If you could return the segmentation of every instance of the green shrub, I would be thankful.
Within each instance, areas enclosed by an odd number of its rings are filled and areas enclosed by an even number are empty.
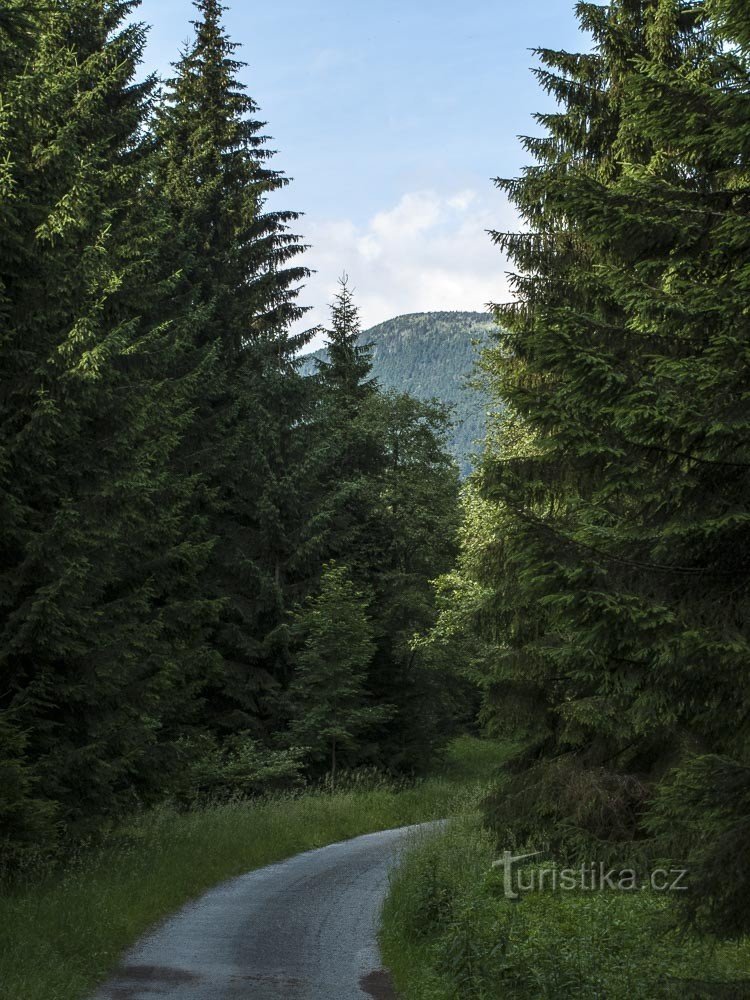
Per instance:
[[[288,790],[302,786],[303,750],[294,748],[278,750],[267,749],[254,740],[243,737],[233,737],[221,746],[210,736],[202,735],[199,740],[183,743],[180,748],[189,762],[175,791],[176,801],[193,804],[228,801],[256,796],[261,794]]]

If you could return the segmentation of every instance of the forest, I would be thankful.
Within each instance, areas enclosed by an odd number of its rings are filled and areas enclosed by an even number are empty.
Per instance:
[[[474,470],[463,481],[450,448],[450,407],[381,385],[346,277],[331,307],[324,354],[304,363],[305,267],[297,213],[276,208],[285,187],[216,0],[197,0],[192,35],[164,84],[139,72],[147,35],[128,0],[3,0],[0,25],[0,866],[9,885],[39,862],[55,865],[132,817],[168,801],[184,811],[318,782],[332,789],[358,772],[419,781],[459,733],[482,733],[506,747],[476,808],[482,831],[466,831],[480,886],[460,883],[461,851],[435,865],[415,859],[397,888],[386,933],[413,939],[409,962],[442,982],[409,997],[593,997],[741,996],[749,988],[750,849],[750,10],[744,0],[615,0],[575,5],[590,51],[536,50],[538,84],[558,106],[535,117],[541,134],[521,139],[529,164],[518,177],[495,180],[520,217],[518,231],[491,233],[499,255],[511,261],[512,302],[498,304],[476,367],[489,416]],[[690,890],[651,905],[641,893],[628,918],[660,945],[672,933],[678,951],[648,956],[665,974],[629,981],[629,952],[609,979],[562,946],[569,915],[499,905],[484,872],[486,846],[543,849],[561,864],[595,861],[646,873],[658,863],[688,870]],[[599,955],[628,930],[609,909],[594,912]],[[728,987],[709,963],[729,941],[746,964]],[[523,951],[543,919],[556,921],[561,938],[536,940],[534,957]]]
[[[435,612],[430,580],[451,567],[457,523],[457,468],[445,449],[446,409],[377,387],[368,350],[359,346],[357,309],[344,282],[333,306],[327,360],[308,378],[300,373],[299,353],[309,335],[290,335],[306,270],[296,263],[303,246],[293,232],[296,214],[265,207],[286,178],[273,169],[254,101],[243,91],[218,2],[199,3],[194,37],[162,93],[154,80],[136,78],[145,38],[127,3],[10,4],[2,22],[2,457],[0,807],[4,859],[92,834],[119,816],[170,795],[186,801],[205,794],[250,793],[333,762],[415,772],[472,706],[471,686],[448,683],[440,666],[410,650],[411,636],[429,627]],[[348,657],[330,665],[344,643]]]
[[[487,342],[493,323],[489,314],[450,311],[402,315],[364,330],[359,342],[372,348],[373,373],[383,388],[408,393],[426,401],[437,400],[449,406],[450,423],[447,439],[448,449],[458,463],[462,476],[469,476],[474,466],[473,458],[481,449],[486,433],[487,410],[493,405],[475,373],[478,352]],[[316,360],[325,360],[325,349],[303,355],[302,374],[313,374]]]

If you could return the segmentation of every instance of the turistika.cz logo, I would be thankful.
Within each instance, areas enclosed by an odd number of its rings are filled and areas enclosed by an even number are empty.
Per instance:
[[[542,851],[518,856],[506,851],[491,867],[503,870],[504,897],[517,900],[522,894],[530,892],[585,891],[632,891],[649,889],[656,892],[675,892],[687,890],[687,869],[656,869],[644,875],[630,868],[618,869],[609,867],[601,862],[587,862],[576,868],[561,867],[556,864],[517,866],[539,856]]]

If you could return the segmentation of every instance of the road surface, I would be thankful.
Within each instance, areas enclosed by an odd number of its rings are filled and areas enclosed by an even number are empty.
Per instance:
[[[406,827],[359,837],[306,853],[225,882],[189,904],[147,935],[126,956],[111,981],[96,993],[94,1000],[348,1000],[392,1000],[396,997],[387,972],[382,969],[376,939],[379,912],[387,887],[388,872],[411,833],[421,827]]]

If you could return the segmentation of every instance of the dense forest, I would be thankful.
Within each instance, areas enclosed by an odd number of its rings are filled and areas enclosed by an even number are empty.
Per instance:
[[[19,1],[4,5],[0,22],[2,248],[0,252],[1,390],[0,676],[0,811],[4,860],[93,833],[119,816],[169,795],[187,803],[202,795],[245,794],[336,763],[415,772],[447,736],[472,699],[409,644],[435,617],[431,579],[448,569],[455,554],[458,472],[446,449],[447,417],[443,406],[379,388],[368,349],[359,347],[357,309],[345,284],[333,305],[327,361],[303,378],[297,357],[309,336],[288,332],[304,312],[297,295],[305,277],[294,213],[265,207],[287,182],[273,167],[256,105],[237,80],[240,69],[215,0],[200,0],[193,35],[162,92],[154,79],[138,80],[145,30],[130,18],[133,4],[96,0],[51,4]],[[331,659],[346,635],[352,637],[347,659]]]
[[[448,437],[449,449],[458,463],[463,475],[468,475],[472,468],[472,456],[478,452],[485,437],[488,400],[480,385],[475,384],[478,352],[487,341],[493,321],[488,314],[457,312],[434,312],[404,315],[384,322],[363,331],[359,342],[372,345],[373,373],[384,388],[409,394],[426,401],[436,399],[450,407],[451,424]],[[325,359],[324,349],[304,356],[302,373],[313,373],[316,359]]]
[[[513,302],[496,307],[497,333],[482,362],[488,382],[506,409],[490,428],[481,467],[465,493],[464,543],[457,568],[441,582],[443,613],[435,638],[474,666],[485,692],[484,715],[491,728],[520,736],[523,748],[507,766],[509,779],[487,805],[488,821],[522,843],[548,844],[558,859],[628,862],[641,870],[660,858],[680,859],[691,871],[691,891],[680,896],[686,917],[704,930],[738,937],[750,930],[750,343],[748,292],[750,276],[750,7],[733,1],[619,0],[606,5],[578,3],[578,19],[594,45],[588,53],[539,49],[538,81],[557,101],[557,111],[536,116],[545,134],[522,139],[534,163],[518,178],[496,180],[524,221],[523,232],[496,232],[493,240],[515,265]]]
[[[167,797],[184,805],[281,786],[301,775],[335,781],[343,769],[369,766],[393,774],[419,774],[460,727],[478,724],[517,747],[482,809],[498,843],[543,844],[560,860],[628,863],[641,870],[666,857],[690,867],[691,891],[678,899],[681,920],[721,940],[750,932],[750,14],[745,0],[617,0],[575,6],[590,51],[537,50],[539,85],[558,102],[522,145],[532,163],[516,178],[496,180],[518,213],[520,231],[493,233],[498,250],[512,261],[513,302],[497,305],[480,364],[490,414],[478,466],[463,484],[450,450],[450,403],[482,314],[409,316],[361,334],[355,298],[344,280],[332,306],[325,351],[304,370],[301,357],[313,334],[292,334],[305,311],[298,216],[276,208],[287,181],[274,167],[257,105],[244,89],[218,0],[197,0],[193,34],[164,85],[138,74],[146,36],[128,2],[7,0],[0,12],[0,842],[6,866],[100,831],[119,818]],[[413,395],[390,388],[408,378]]]

